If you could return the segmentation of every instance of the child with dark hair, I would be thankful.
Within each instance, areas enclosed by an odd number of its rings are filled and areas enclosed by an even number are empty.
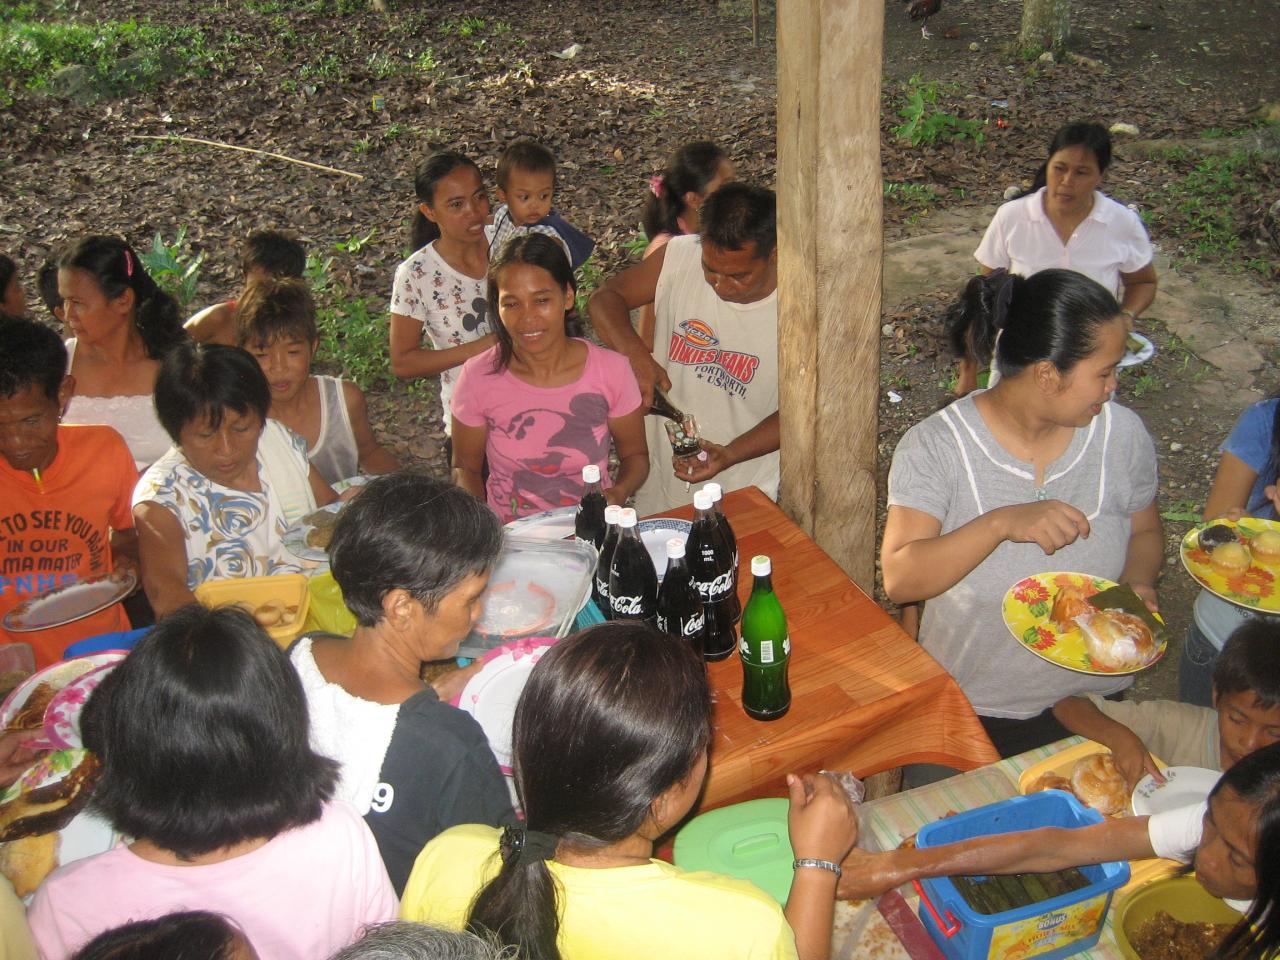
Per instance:
[[[26,316],[26,293],[15,262],[6,255],[0,254],[0,321],[8,319],[20,319]]]
[[[480,599],[502,546],[501,528],[490,510],[461,489],[445,481],[404,473],[374,479],[342,514],[330,545],[332,572],[358,624],[351,638],[319,635],[300,638],[289,653],[310,703],[312,742],[316,750],[340,763],[337,796],[353,804],[373,831],[394,887],[400,892],[421,846],[440,832],[459,823],[505,824],[514,820],[509,794],[497,762],[476,719],[445,702],[462,684],[457,671],[427,685],[419,677],[420,663],[453,656],[478,617]]]
[[[97,235],[80,238],[61,254],[58,263],[58,290],[62,298],[65,321],[73,336],[65,342],[69,358],[66,372],[75,377],[75,389],[64,414],[64,423],[97,424],[112,426],[126,440],[138,470],[144,470],[166,452],[171,444],[156,416],[151,398],[162,358],[184,338],[175,299],[161,289],[147,273],[133,248],[120,237]]]
[[[1245,755],[1280,740],[1280,625],[1272,621],[1249,620],[1234,630],[1213,667],[1213,708],[1167,700],[1111,701],[1094,695],[1065,698],[1054,706],[1054,715],[1068,730],[1109,747],[1131,789],[1148,772],[1160,783],[1165,779],[1151,757],[1157,756],[1169,766],[1191,766],[1217,770],[1228,769]]]
[[[131,922],[100,934],[75,953],[70,960],[156,960],[161,957],[177,960],[258,960],[258,955],[243,933],[225,917],[204,911],[190,911],[169,914],[156,919]]]
[[[587,465],[598,466],[608,502],[622,504],[648,476],[648,455],[644,432],[644,410],[634,376],[624,357],[570,334],[567,324],[576,320],[574,276],[561,246],[544,234],[530,233],[514,237],[490,264],[488,297],[498,311],[497,346],[466,362],[452,398],[453,468],[458,484],[489,504],[504,522],[532,513],[578,503],[583,491],[582,470]],[[609,483],[608,463],[611,440],[620,462],[617,478]],[[486,481],[481,476],[486,460],[490,471]]]
[[[49,591],[93,577],[104,577],[136,566],[137,545],[129,499],[139,476],[123,439],[109,426],[60,424],[61,413],[74,389],[74,379],[65,374],[66,352],[57,335],[47,327],[29,320],[11,320],[0,323],[0,456],[0,615]],[[39,668],[58,661],[69,644],[89,636],[129,629],[129,622],[119,602],[70,624],[31,632],[11,632],[0,625],[0,642],[30,642]]]
[[[184,325],[188,335],[197,341],[236,345],[236,316],[238,305],[255,282],[270,278],[283,279],[302,279],[306,266],[306,250],[300,241],[290,233],[276,230],[257,230],[250,233],[243,244],[241,254],[241,267],[244,280],[240,298],[212,305],[201,310],[188,319]]]
[[[470,158],[452,150],[430,154],[416,169],[414,185],[418,202],[412,228],[413,253],[396,268],[390,307],[389,349],[392,371],[402,380],[439,376],[444,433],[450,434],[449,404],[462,363],[494,345],[484,284],[490,255],[484,227],[490,210],[488,193],[478,168]]]
[[[355,383],[330,376],[310,374],[319,339],[312,296],[305,281],[270,277],[253,282],[241,299],[236,313],[237,345],[248,351],[259,363],[272,390],[269,417],[282,423],[307,441],[309,461],[331,485],[356,475],[359,470],[371,475],[394,472],[399,464],[374,436],[363,391]]]
[[[564,248],[573,270],[577,270],[590,256],[594,248],[594,241],[565,221],[552,207],[556,181],[556,161],[551,151],[541,144],[529,139],[517,139],[504,150],[497,167],[497,188],[501,204],[494,213],[492,223],[486,230],[490,245],[490,257],[496,256],[513,236],[531,232],[542,233],[558,241]]]
[[[154,919],[195,904],[233,920],[262,956],[280,960],[323,958],[356,939],[367,924],[393,918],[397,903],[368,827],[348,804],[332,800],[337,765],[310,749],[306,697],[286,656],[245,611],[229,606],[210,610],[194,604],[165,616],[97,688],[81,715],[85,746],[100,759],[101,771],[90,802],[129,843],[57,869],[36,892],[29,914],[33,936],[45,960],[64,959],[96,936],[129,921]]]
[[[533,669],[516,705],[512,741],[516,786],[526,816],[522,826],[505,830],[473,824],[451,828],[428,844],[417,859],[404,894],[400,915],[407,919],[497,936],[523,960],[691,958],[826,958],[830,948],[838,865],[857,839],[857,815],[841,788],[826,775],[785,776],[790,799],[789,834],[795,872],[785,910],[750,882],[703,871],[691,872],[653,858],[654,842],[684,818],[696,803],[706,776],[712,732],[710,691],[702,658],[687,645],[664,642],[650,627],[630,620],[598,625],[561,640],[547,651]]]

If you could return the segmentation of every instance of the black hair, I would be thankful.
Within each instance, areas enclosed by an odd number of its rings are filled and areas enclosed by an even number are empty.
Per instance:
[[[513,339],[501,321],[499,306],[499,274],[505,267],[515,264],[526,264],[541,268],[549,273],[559,289],[570,288],[576,293],[577,281],[563,246],[545,234],[529,232],[515,235],[505,243],[495,258],[490,261],[487,275],[488,283],[487,295],[490,309],[498,315],[493,327],[498,347],[498,353],[494,363],[494,372],[508,368],[514,353]],[[565,331],[567,336],[582,336],[581,321],[575,304],[565,312]]]
[[[551,173],[554,188],[556,171],[556,158],[550,149],[531,139],[522,138],[514,141],[505,149],[499,160],[496,175],[496,182],[502,189],[506,190],[512,171],[519,170],[531,173]]]
[[[63,299],[58,290],[58,258],[54,256],[47,259],[41,266],[37,274],[37,291],[43,303],[55,319],[61,320],[56,312],[63,307]]]
[[[186,339],[178,303],[172,296],[161,289],[149,275],[138,256],[126,241],[116,236],[92,235],[81,238],[63,252],[58,261],[59,270],[78,269],[89,273],[108,299],[112,301],[129,288],[135,295],[134,321],[150,359],[160,359],[175,345]]]
[[[295,337],[313,344],[318,338],[315,303],[309,285],[301,279],[269,276],[250,283],[237,303],[235,318],[237,342],[241,347],[259,343],[268,345],[278,340]]]
[[[683,233],[677,221],[686,211],[685,194],[690,192],[702,196],[727,157],[722,149],[712,141],[696,141],[682,146],[672,155],[658,180],[653,181],[644,206],[642,223],[646,236],[651,240],[661,234],[679,235]]]
[[[302,243],[292,234],[276,230],[256,230],[248,235],[242,249],[242,268],[246,273],[253,267],[259,267],[270,276],[296,278],[302,278],[306,268],[306,250]]]
[[[0,352],[0,398],[9,398],[33,383],[37,385],[50,400],[57,402],[61,385],[66,375],[67,357],[65,347],[55,332],[43,324],[31,320],[6,318],[1,321],[0,337],[4,345]]]
[[[1025,196],[1038,191],[1047,185],[1048,161],[1059,151],[1076,146],[1082,146],[1091,151],[1095,157],[1100,173],[1105,173],[1111,161],[1112,145],[1110,134],[1106,127],[1096,122],[1074,122],[1060,128],[1050,143],[1045,162],[1039,168],[1030,188],[1019,196]]]
[[[752,245],[755,258],[768,259],[776,245],[776,195],[772,190],[740,182],[734,182],[722,186],[707,198],[700,212],[700,234],[703,240],[725,250],[744,250]]]
[[[1210,957],[1237,960],[1261,960],[1275,955],[1280,946],[1280,743],[1275,743],[1250,753],[1224,772],[1210,794],[1210,801],[1227,788],[1255,808],[1257,842],[1252,856],[1256,877],[1256,890],[1247,914]]]
[[[1259,706],[1268,709],[1280,705],[1280,659],[1275,655],[1280,646],[1280,626],[1271,620],[1250,618],[1246,620],[1231,633],[1213,667],[1213,684],[1218,697],[1252,691]]]
[[[119,834],[144,839],[184,860],[250,840],[268,838],[318,820],[336,785],[338,765],[310,749],[307,702],[300,681],[287,656],[246,611],[230,605],[211,609],[194,603],[165,616],[96,688],[82,714],[83,743],[101,762],[101,774],[89,803],[106,817]]]
[[[11,258],[4,254],[0,254],[0,304],[1,306],[10,284],[18,275],[17,265]],[[21,319],[4,313],[0,305],[0,318]]]
[[[1122,311],[1113,294],[1095,281],[1074,271],[1056,268],[1040,271],[1027,278],[1001,271],[969,280],[960,298],[948,310],[944,320],[951,345],[957,356],[971,355],[983,363],[989,362],[994,347],[996,367],[1002,377],[1009,378],[1040,361],[1050,361],[1060,373],[1067,373],[1094,350],[1099,329],[1116,319]],[[997,330],[1001,334],[995,347]]]
[[[571,849],[598,849],[633,835],[650,818],[655,799],[688,776],[711,739],[711,696],[703,660],[688,645],[669,642],[651,628],[633,621],[601,624],[576,633],[552,646],[533,669],[515,710],[512,742],[516,784],[529,830],[549,834]],[[495,878],[480,891],[469,912],[468,930],[496,934],[525,960],[559,960],[557,888],[545,861],[505,860]]]
[[[377,478],[341,513],[330,544],[331,571],[342,592],[344,602],[362,626],[375,626],[384,616],[382,601],[391,590],[405,589],[431,613],[436,610],[441,600],[470,575],[487,573],[495,563],[503,545],[502,528],[495,514],[481,501],[449,482],[410,473],[395,473]]]
[[[70,960],[154,960],[159,957],[174,960],[233,960],[239,940],[244,934],[225,917],[205,910],[173,913],[154,919],[131,922],[101,933],[83,946],[72,956]]]
[[[242,415],[253,412],[265,421],[271,404],[270,386],[258,362],[246,351],[238,347],[186,340],[173,349],[160,365],[154,392],[154,401],[158,419],[176,444],[183,427],[199,418],[206,418],[212,428],[218,429],[227,408]]]
[[[479,167],[469,158],[457,151],[439,151],[431,154],[419,164],[415,171],[414,184],[417,203],[434,207],[436,186],[439,180],[461,167],[471,167],[480,176]],[[418,250],[440,237],[439,226],[426,218],[420,209],[416,208],[410,233],[413,250]]]

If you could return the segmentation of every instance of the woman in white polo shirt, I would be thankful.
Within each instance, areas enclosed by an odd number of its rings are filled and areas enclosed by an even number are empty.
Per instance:
[[[1156,294],[1157,276],[1152,260],[1152,246],[1140,216],[1098,190],[1111,159],[1111,138],[1106,128],[1096,123],[1072,123],[1060,128],[1050,144],[1047,157],[1029,192],[999,207],[974,255],[985,274],[1001,268],[1024,277],[1048,268],[1070,269],[1094,279],[1116,296],[1131,322],[1151,304]],[[956,392],[962,396],[975,389],[980,361],[970,345],[961,360]]]

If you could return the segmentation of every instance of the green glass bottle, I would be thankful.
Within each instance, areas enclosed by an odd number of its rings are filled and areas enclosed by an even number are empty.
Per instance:
[[[775,720],[786,713],[792,701],[788,680],[788,670],[791,650],[785,614],[772,585],[770,557],[758,555],[751,559],[751,569],[754,579],[753,588],[742,615],[739,648],[743,669],[742,705],[749,717],[760,720]]]

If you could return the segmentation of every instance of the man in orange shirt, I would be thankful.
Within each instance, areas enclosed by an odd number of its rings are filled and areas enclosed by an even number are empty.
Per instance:
[[[60,426],[60,416],[74,388],[74,378],[65,375],[67,353],[53,330],[31,321],[19,320],[0,323],[0,643],[27,642],[34,648],[37,668],[57,662],[68,644],[97,634],[130,629],[120,602],[70,622],[30,632],[9,630],[5,618],[18,605],[85,579],[136,566],[137,549],[129,498],[139,476],[124,440],[110,427],[95,425]]]

